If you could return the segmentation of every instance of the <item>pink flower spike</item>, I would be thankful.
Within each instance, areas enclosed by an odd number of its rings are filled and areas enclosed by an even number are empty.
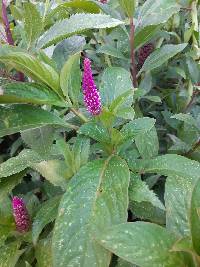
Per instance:
[[[28,215],[28,211],[24,202],[23,199],[15,196],[14,198],[13,196],[12,202],[13,214],[15,221],[16,226],[16,230],[21,233],[24,233],[29,231],[31,223],[29,213]]]
[[[94,82],[93,76],[92,74],[91,63],[89,59],[85,57],[84,62],[84,71],[83,76],[82,83],[84,98],[84,102],[87,109],[91,114],[95,116],[100,114],[102,109],[100,95]]]

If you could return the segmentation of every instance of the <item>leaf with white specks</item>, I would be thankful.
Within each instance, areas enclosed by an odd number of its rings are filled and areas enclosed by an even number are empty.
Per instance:
[[[144,160],[138,159],[134,160],[134,161],[127,159],[130,169],[135,172],[146,173],[156,173],[168,176],[173,175],[175,175],[183,177],[186,179],[189,177],[198,179],[200,176],[200,165],[197,161],[191,160],[182,156],[173,154],[167,154],[165,155],[159,156],[153,159]]]
[[[199,234],[200,230],[200,220],[198,212],[198,210],[200,207],[200,179],[198,179],[193,189],[190,205],[190,212],[189,210],[190,216],[189,215],[190,221],[190,225],[192,240],[193,246],[195,250],[199,255],[200,251],[200,238]]]
[[[123,68],[117,67],[108,67],[104,72],[101,78],[101,81],[99,90],[101,95],[102,103],[106,106],[110,106],[113,102],[115,100],[121,95],[128,91],[133,87],[129,72]],[[124,104],[125,107],[130,107],[133,101],[133,97],[132,96],[128,98]]]
[[[154,206],[160,209],[165,210],[165,207],[152,190],[150,190],[145,182],[141,180],[140,176],[133,174],[131,176],[131,180],[129,188],[129,197],[130,201],[135,201],[140,203],[143,202],[148,202],[152,204]]]
[[[152,25],[159,25],[159,24],[167,22],[167,21],[173,14],[178,13],[180,9],[180,5],[178,5],[176,0],[161,0],[163,1],[157,0],[147,0],[143,5],[140,10],[138,15],[138,19],[137,23],[136,28],[144,28],[145,26]]]
[[[52,267],[52,261],[51,244],[51,240],[50,238],[46,238],[39,241],[35,249],[35,254],[37,261],[37,267]]]
[[[41,38],[38,43],[37,48],[44,48],[56,43],[57,43],[62,40],[73,35],[84,32],[85,30],[92,29],[110,28],[115,27],[123,23],[122,21],[112,18],[108,15],[98,14],[85,14],[81,13],[83,14],[78,14],[72,15],[69,19],[65,19],[54,24]]]
[[[170,231],[175,233],[179,237],[190,236],[190,215],[189,217],[191,199],[192,193],[195,183],[198,179],[195,177],[185,177],[174,175],[170,175],[167,179],[166,183],[165,192],[166,214],[166,226]]]
[[[108,267],[110,262],[110,253],[98,244],[94,239],[94,234],[101,233],[106,227],[127,221],[128,193],[129,175],[129,171],[125,161],[116,156],[111,156],[106,160],[99,160],[93,161],[81,168],[77,175],[74,176],[68,185],[67,191],[62,198],[57,219],[55,225],[52,245],[53,249],[53,260],[54,266],[60,267],[71,266],[77,266],[86,267],[91,266]]]
[[[112,142],[111,141],[110,136],[108,130],[104,127],[94,122],[88,122],[90,123],[86,123],[79,128],[79,134],[82,134],[90,137],[95,140],[99,142],[108,143]]]
[[[164,228],[155,224],[144,222],[136,222],[134,223],[128,223],[120,224],[106,230],[98,236],[98,238],[102,245],[118,256],[130,262],[138,265],[144,267],[159,267],[180,266],[184,266],[182,257],[179,253],[169,252],[173,245],[176,240],[175,236],[169,232]]]
[[[7,135],[13,134],[18,132],[21,131],[29,129],[34,129],[43,126],[49,125],[53,125],[59,127],[66,127],[68,124],[63,120],[59,117],[52,113],[40,108],[34,106],[28,105],[18,104],[14,104],[12,105],[0,106],[0,137]]]
[[[19,258],[24,251],[25,250],[18,250],[20,246],[21,242],[17,241],[13,242],[1,247],[0,250],[0,256],[1,254],[0,261],[0,267],[14,267]]]
[[[26,33],[27,43],[28,43],[27,46],[28,49],[33,45],[39,36],[43,28],[42,19],[35,5],[31,3],[24,3],[24,24],[24,28]]]
[[[169,44],[165,45],[151,53],[147,59],[145,61],[140,71],[139,70],[139,74],[143,72],[144,71],[150,71],[154,69],[159,67],[180,52],[188,45],[184,43],[183,44],[173,45],[174,44]]]
[[[132,121],[123,126],[121,132],[123,135],[125,139],[133,138],[137,138],[136,137],[146,133],[151,130],[154,127],[155,121],[156,120],[151,118],[145,117],[141,118],[139,118]]]

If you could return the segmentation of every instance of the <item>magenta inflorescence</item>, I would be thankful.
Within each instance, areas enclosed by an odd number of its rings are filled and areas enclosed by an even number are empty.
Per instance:
[[[87,58],[85,58],[84,61],[84,71],[83,76],[82,83],[84,98],[84,102],[86,106],[88,111],[93,115],[98,115],[100,114],[102,109],[100,95],[99,91],[98,91],[94,81],[92,73],[91,64],[90,60]]]
[[[101,3],[106,4],[108,1],[109,0],[100,0]]]
[[[153,44],[151,43],[145,45],[139,49],[138,62],[138,69],[141,69],[145,61],[152,52],[153,52],[154,48]]]
[[[21,233],[29,232],[27,231],[29,230],[31,225],[30,218],[28,212],[28,211],[24,202],[23,199],[15,196],[12,200],[13,214],[15,221],[16,226],[16,230]]]

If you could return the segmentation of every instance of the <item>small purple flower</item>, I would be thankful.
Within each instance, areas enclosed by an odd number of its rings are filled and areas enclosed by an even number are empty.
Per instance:
[[[28,212],[28,211],[24,202],[23,199],[15,196],[12,200],[13,214],[15,220],[16,228],[18,232],[23,233],[28,232],[28,231],[30,228],[31,223],[30,218]]]
[[[82,82],[83,91],[84,97],[84,101],[88,111],[93,115],[98,115],[100,114],[102,109],[101,105],[101,101],[99,92],[97,89],[96,85],[95,85],[92,73],[91,64],[90,60],[87,58],[85,58],[84,61],[84,70]]]

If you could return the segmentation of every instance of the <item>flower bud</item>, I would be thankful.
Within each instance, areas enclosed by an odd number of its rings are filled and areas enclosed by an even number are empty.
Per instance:
[[[84,71],[83,76],[82,83],[84,98],[84,102],[87,109],[92,115],[98,115],[100,114],[102,109],[101,105],[101,101],[99,91],[98,91],[94,82],[93,76],[92,74],[91,63],[89,59],[85,57],[84,62]]]
[[[29,230],[31,225],[30,218],[28,212],[28,211],[24,202],[23,199],[15,196],[14,198],[13,196],[12,202],[13,214],[15,221],[16,226],[16,230],[21,233],[29,232],[27,231]]]

